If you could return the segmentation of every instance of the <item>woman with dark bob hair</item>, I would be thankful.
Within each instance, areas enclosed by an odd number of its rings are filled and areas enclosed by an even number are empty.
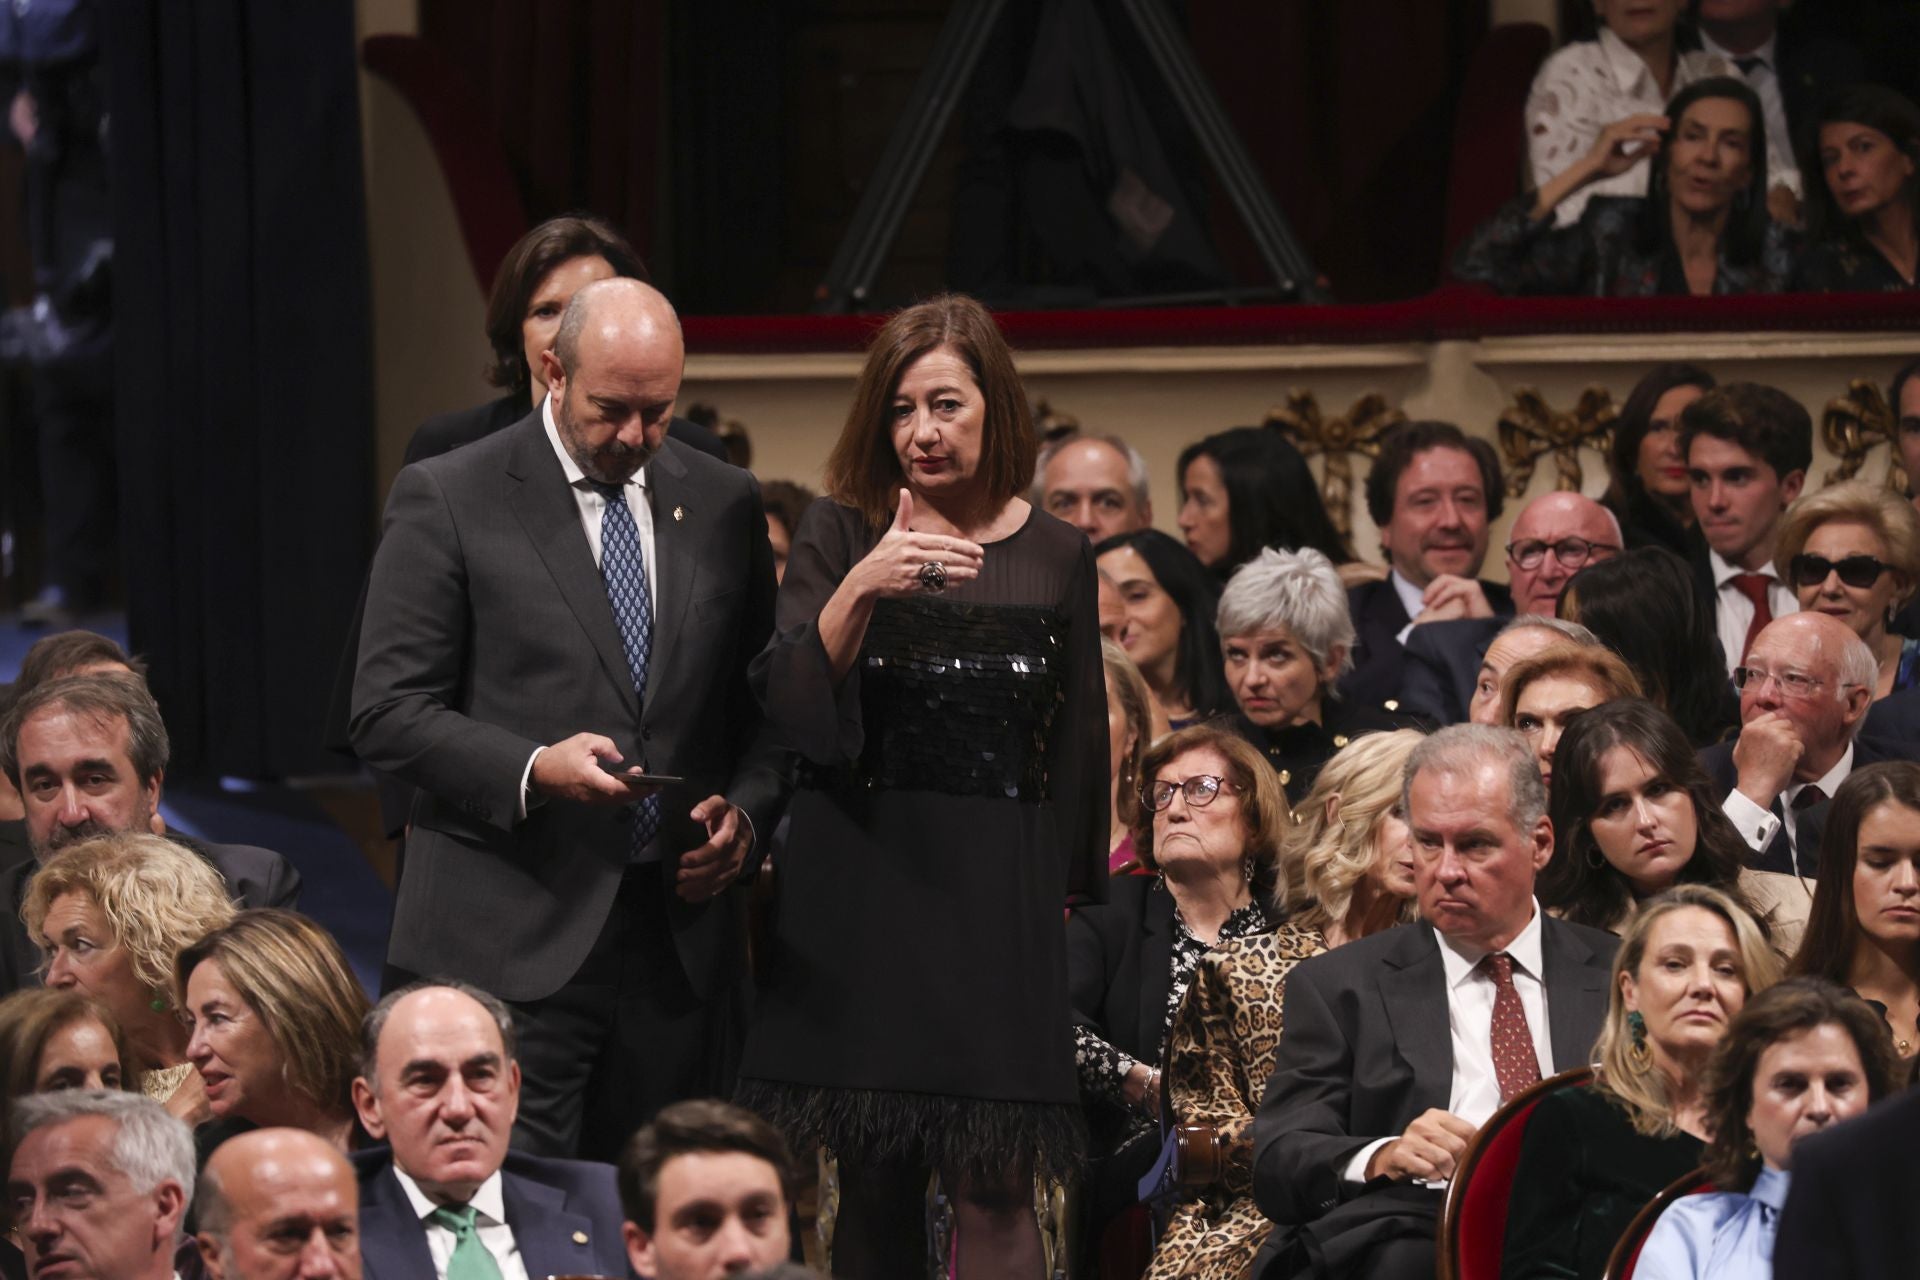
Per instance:
[[[1456,273],[1465,280],[1484,282],[1507,294],[1612,296],[1721,295],[1780,292],[1793,266],[1793,235],[1769,217],[1764,113],[1754,91],[1737,78],[1710,76],[1675,93],[1663,115],[1632,115],[1606,126],[1588,155],[1506,206],[1476,232],[1457,258]],[[1596,196],[1588,202],[1578,221],[1562,229],[1554,227],[1555,206],[1592,182],[1626,173],[1640,163],[1651,163],[1647,196]]]
[[[1098,568],[1118,586],[1126,620],[1118,639],[1145,679],[1156,704],[1175,730],[1233,710],[1235,706],[1225,675],[1215,617],[1222,590],[1220,582],[1179,542],[1157,529],[1144,529],[1107,538],[1094,547]]]
[[[1613,424],[1613,438],[1609,453],[1610,484],[1601,501],[1619,519],[1625,547],[1659,546],[1682,556],[1688,554],[1687,533],[1694,523],[1689,475],[1678,445],[1679,416],[1686,406],[1716,384],[1711,373],[1685,362],[1663,362],[1644,375],[1629,394]]]
[[[1105,898],[1108,819],[1106,714],[1092,551],[1083,533],[1026,503],[1036,450],[1029,403],[1000,330],[978,301],[948,294],[896,313],[874,336],[818,500],[796,529],[771,641],[750,671],[769,718],[802,760],[780,872],[773,978],[760,992],[742,1066],[741,1100],[785,1128],[798,1147],[821,1143],[838,1158],[840,1202],[833,1244],[834,1275],[893,1279],[925,1268],[928,1174],[937,1171],[955,1214],[960,1278],[1039,1276],[1043,1267],[1034,1178],[1066,1179],[1083,1147],[1067,988],[1062,903]]]
[[[1915,289],[1920,261],[1920,108],[1905,96],[1881,85],[1857,84],[1837,91],[1820,111],[1816,154],[1812,157],[1825,180],[1808,184],[1809,240],[1796,274],[1796,289],[1824,292],[1895,292]]]
[[[356,1120],[351,1086],[360,1069],[360,1028],[370,1006],[337,941],[323,927],[292,911],[252,908],[181,952],[174,967],[190,1032],[187,1055],[200,1075],[215,1117],[237,1117],[260,1127],[287,1126],[314,1132],[344,1152],[352,1144]]]
[[[1756,994],[1735,1016],[1708,1064],[1703,1088],[1711,1134],[1704,1163],[1717,1191],[1680,1198],[1661,1215],[1643,1246],[1633,1273],[1642,1280],[1771,1280],[1773,1245],[1789,1186],[1792,1150],[1799,1140],[1859,1114],[1900,1087],[1899,1067],[1876,1014],[1848,991],[1822,979],[1799,976]]]
[[[4,1064],[6,1103],[31,1094],[68,1089],[133,1089],[139,1074],[117,1022],[105,1006],[76,991],[34,987],[13,993],[0,1002],[0,1064]],[[4,1116],[0,1114],[0,1149],[11,1149],[6,1141]]]
[[[1624,698],[1575,714],[1558,743],[1549,802],[1557,849],[1535,890],[1544,910],[1570,921],[1620,933],[1642,902],[1681,882],[1717,887],[1753,914],[1765,927],[1776,950],[1790,956],[1805,926],[1813,886],[1795,877],[1745,868],[1751,852],[1722,810],[1695,751],[1671,716],[1642,698]]]
[[[1739,702],[1728,680],[1712,607],[1703,603],[1690,568],[1678,555],[1662,548],[1641,547],[1580,569],[1564,588],[1555,612],[1560,618],[1583,625],[1633,669],[1647,698],[1673,716],[1695,747],[1711,746],[1733,731],[1739,722]]]
[[[1789,968],[1793,975],[1818,976],[1847,986],[1882,1012],[1898,1056],[1908,1060],[1920,1053],[1920,764],[1902,761],[1877,763],[1854,770],[1835,792],[1823,829],[1814,903],[1805,937]]]
[[[1223,581],[1263,549],[1319,551],[1336,565],[1355,559],[1343,536],[1333,527],[1304,455],[1276,429],[1246,426],[1215,433],[1183,449],[1176,464],[1181,502],[1177,522],[1189,550]]]

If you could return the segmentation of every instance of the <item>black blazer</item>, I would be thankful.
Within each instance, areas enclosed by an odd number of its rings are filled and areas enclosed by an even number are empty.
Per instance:
[[[539,1158],[509,1151],[501,1171],[504,1209],[528,1276],[534,1280],[554,1275],[634,1276],[625,1253],[615,1171],[611,1166],[590,1162]],[[391,1149],[384,1145],[351,1155],[359,1183],[363,1280],[430,1280],[435,1274],[424,1226],[393,1171]]]
[[[1342,695],[1357,705],[1398,709],[1404,694],[1405,651],[1396,636],[1411,621],[1390,578],[1356,586],[1349,591],[1349,608],[1356,632],[1353,668],[1337,683]],[[1508,587],[1481,579],[1483,590],[1497,617],[1510,617],[1514,610]]]
[[[301,875],[284,856],[257,846],[206,844],[176,835],[169,838],[209,861],[219,871],[229,891],[242,908],[272,907],[296,909],[301,886]],[[29,937],[20,915],[27,883],[40,864],[30,856],[0,870],[0,995],[40,985],[41,953]]]
[[[1485,619],[1470,618],[1430,623],[1414,629],[1407,638],[1400,708],[1443,726],[1466,722],[1478,681],[1479,667],[1493,639],[1513,620],[1510,616]]]
[[[1160,1043],[1170,982],[1174,931],[1174,898],[1150,876],[1121,876],[1110,879],[1106,904],[1075,909],[1066,923],[1069,993],[1075,1024],[1095,1031],[1100,1037],[1139,1062],[1158,1063],[1163,1047]]]
[[[1373,1184],[1347,1185],[1341,1173],[1358,1150],[1377,1139],[1397,1136],[1424,1111],[1449,1106],[1454,1071],[1443,963],[1433,928],[1422,922],[1387,930],[1301,962],[1287,978],[1277,1061],[1253,1124],[1253,1192],[1258,1207],[1278,1224],[1307,1225],[1342,1203],[1379,1191]],[[1585,1064],[1605,1016],[1617,938],[1608,933],[1548,917],[1542,920],[1542,956],[1553,1064],[1562,1070]]]
[[[617,626],[563,470],[536,411],[511,428],[402,470],[393,486],[366,597],[350,728],[358,756],[418,788],[387,960],[399,970],[462,977],[510,1001],[538,1000],[554,993],[578,971],[612,906],[628,860],[629,810],[549,799],[519,818],[522,780],[535,747],[590,730],[611,737],[624,757],[687,780],[663,792],[660,872],[678,955],[696,994],[721,982],[738,934],[730,895],[696,906],[674,894],[675,856],[705,839],[685,816],[697,799],[719,793],[748,814],[762,854],[787,800],[789,771],[747,683],[747,665],[771,635],[775,590],[765,516],[753,476],[668,440],[648,468],[657,575],[651,662],[644,704],[635,694]]]
[[[1913,1154],[1920,1146],[1920,1091],[1907,1090],[1827,1132],[1809,1136],[1793,1148],[1793,1175],[1780,1220],[1773,1258],[1775,1280],[1827,1280],[1828,1276],[1857,1280],[1911,1280],[1920,1254],[1920,1166]]]
[[[1753,858],[1749,865],[1759,870],[1813,877],[1817,875],[1819,848],[1832,796],[1798,813],[1796,820],[1797,842],[1800,854],[1796,871],[1795,843],[1789,842],[1783,823],[1765,850]],[[1731,758],[1738,737],[1732,740],[1707,746],[1699,752],[1699,758],[1723,801],[1737,786],[1737,774]],[[1861,733],[1854,740],[1854,769],[1900,756],[1888,754],[1881,746]],[[1778,818],[1780,801],[1770,807]]]

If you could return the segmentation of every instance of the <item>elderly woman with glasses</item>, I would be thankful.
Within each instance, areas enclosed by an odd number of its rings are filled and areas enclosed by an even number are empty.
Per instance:
[[[1289,811],[1277,777],[1251,746],[1227,728],[1208,723],[1177,731],[1152,746],[1142,764],[1145,819],[1135,836],[1138,852],[1154,877],[1119,877],[1110,882],[1108,904],[1075,910],[1067,922],[1068,967],[1081,1095],[1086,1109],[1094,1161],[1089,1182],[1091,1223],[1095,1228],[1134,1201],[1138,1181],[1159,1154],[1160,1069],[1163,1047],[1195,968],[1206,953],[1235,939],[1272,932],[1276,918],[1270,910]]]
[[[1920,513],[1890,490],[1858,481],[1828,486],[1795,502],[1784,518],[1776,550],[1776,569],[1794,590],[1801,608],[1836,616],[1858,635],[1873,652],[1879,669],[1875,699],[1920,684],[1920,639],[1893,634],[1888,625],[1920,586]]]
[[[1264,549],[1234,572],[1220,600],[1215,618],[1228,686],[1240,710],[1233,725],[1264,754],[1278,774],[1290,803],[1305,795],[1328,758],[1362,733],[1410,726],[1411,719],[1341,701],[1333,684],[1350,666],[1355,634],[1345,590],[1331,561],[1319,551],[1304,547],[1297,551]]]

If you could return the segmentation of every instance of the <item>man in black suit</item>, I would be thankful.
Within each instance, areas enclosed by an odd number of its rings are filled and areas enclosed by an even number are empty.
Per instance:
[[[1911,1280],[1920,1254],[1920,1163],[1913,1154],[1920,1148],[1920,1091],[1908,1090],[1878,1104],[1865,1114],[1793,1144],[1793,1176],[1781,1214],[1773,1255],[1774,1280]]]
[[[362,1073],[352,1084],[355,1107],[368,1134],[389,1145],[354,1154],[360,1189],[360,1238],[365,1280],[448,1280],[449,1274],[474,1276],[473,1255],[503,1276],[627,1275],[615,1174],[610,1165],[539,1158],[507,1151],[522,1089],[512,1012],[492,996],[463,983],[424,982],[389,993],[370,1013],[363,1028]]]
[[[738,903],[726,891],[746,873],[757,835],[770,838],[787,794],[786,757],[769,740],[745,672],[771,633],[774,585],[765,519],[753,477],[664,438],[685,359],[677,318],[663,295],[636,280],[609,279],[576,292],[545,362],[550,394],[540,409],[506,431],[403,470],[395,481],[368,591],[351,725],[359,756],[419,788],[387,957],[390,973],[458,976],[509,1001],[519,1019],[528,1084],[517,1140],[544,1154],[614,1155],[621,1140],[669,1101],[729,1091],[738,1029]],[[628,778],[639,767],[675,779],[662,786]]]
[[[1553,618],[1561,590],[1579,569],[1618,555],[1624,543],[1617,518],[1606,507],[1578,493],[1553,491],[1530,500],[1514,520],[1505,551],[1515,618]],[[1482,675],[1483,658],[1495,638],[1510,624],[1503,617],[1473,617],[1428,623],[1411,629],[1405,644],[1406,662],[1401,709],[1445,725],[1468,720]]]
[[[1510,729],[1461,724],[1439,731],[1419,745],[1408,761],[1404,793],[1423,922],[1372,935],[1301,963],[1289,976],[1283,999],[1284,1037],[1253,1127],[1255,1203],[1278,1224],[1254,1272],[1265,1280],[1299,1277],[1430,1277],[1435,1273],[1434,1237],[1442,1187],[1471,1137],[1504,1101],[1537,1079],[1584,1064],[1605,1014],[1616,937],[1544,916],[1533,896],[1534,879],[1555,848],[1544,788],[1527,741]]]
[[[1357,585],[1348,595],[1356,636],[1352,668],[1338,683],[1342,695],[1363,706],[1397,708],[1403,691],[1404,646],[1413,628],[1441,621],[1512,614],[1514,605],[1506,588],[1475,579],[1487,552],[1490,521],[1500,516],[1503,490],[1498,462],[1486,441],[1468,438],[1458,427],[1442,422],[1411,422],[1396,428],[1386,437],[1366,481],[1366,499],[1392,569],[1386,581]]]
[[[1816,876],[1819,841],[1828,802],[1853,769],[1888,757],[1868,738],[1856,738],[1871,706],[1879,667],[1870,649],[1839,619],[1812,611],[1778,619],[1760,632],[1735,680],[1741,682],[1741,731],[1732,743],[1717,743],[1701,751],[1701,761],[1724,796],[1723,808],[1755,853],[1755,868],[1809,877]]]
[[[39,950],[27,935],[18,913],[29,878],[43,860],[62,847],[99,835],[161,830],[158,807],[171,745],[157,706],[137,674],[81,675],[49,680],[19,697],[0,724],[0,767],[22,792],[30,858],[0,871],[0,988],[7,992],[38,984]],[[300,889],[300,875],[282,855],[254,846],[208,844],[173,838],[213,864],[243,906],[295,907]]]

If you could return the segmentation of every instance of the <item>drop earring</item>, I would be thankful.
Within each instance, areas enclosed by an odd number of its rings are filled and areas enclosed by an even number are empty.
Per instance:
[[[1652,1055],[1648,1045],[1646,1024],[1643,1016],[1638,1010],[1628,1013],[1626,1020],[1631,1038],[1631,1043],[1627,1051],[1627,1057],[1630,1065],[1637,1073],[1644,1073],[1652,1067]]]

